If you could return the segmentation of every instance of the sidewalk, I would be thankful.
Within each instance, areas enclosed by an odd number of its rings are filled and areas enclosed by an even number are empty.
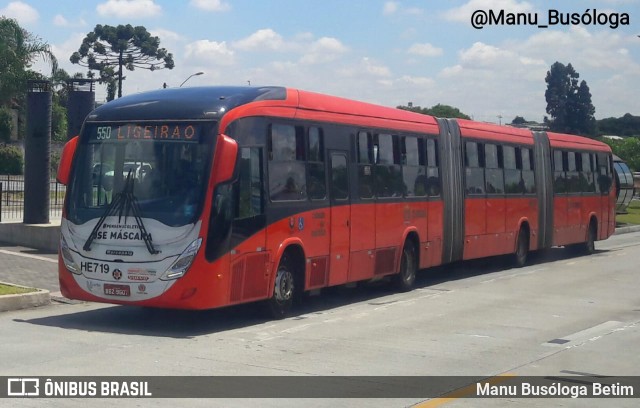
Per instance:
[[[6,243],[35,249],[53,253],[57,252],[59,243],[59,238],[61,218],[61,211],[50,211],[48,224],[23,224],[23,214],[18,214],[8,217],[4,213],[0,227],[0,243]]]

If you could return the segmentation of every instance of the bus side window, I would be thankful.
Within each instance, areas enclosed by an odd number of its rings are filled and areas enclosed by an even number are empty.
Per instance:
[[[374,136],[374,155],[377,159],[375,168],[376,190],[378,197],[402,197],[404,184],[401,172],[398,136],[389,134],[379,134]]]
[[[482,195],[485,193],[484,189],[485,185],[484,178],[484,163],[483,156],[484,150],[482,144],[474,142],[465,142],[465,177],[466,193],[469,195]]]
[[[502,146],[503,150],[503,163],[505,175],[505,189],[507,194],[514,194],[518,195],[524,193],[524,184],[522,181],[522,171],[521,154],[520,156],[520,160],[518,160],[519,149],[512,146]]]
[[[610,191],[611,185],[611,174],[609,156],[603,153],[596,153],[597,164],[598,186],[601,193],[606,195]]]
[[[244,219],[254,217],[263,213],[263,203],[262,184],[263,180],[262,167],[262,149],[255,147],[246,147],[241,149],[237,186],[237,195],[234,219]]]
[[[595,192],[595,186],[592,165],[590,155],[589,153],[579,153],[581,164],[581,190],[584,192]]]
[[[568,170],[566,174],[566,180],[568,192],[573,193],[579,193],[581,189],[579,173],[580,169],[578,166],[578,162],[575,152],[566,152],[567,160]]]
[[[403,163],[402,170],[404,185],[404,190],[407,197],[422,196],[426,196],[425,177],[424,139],[411,136],[403,137],[402,144],[402,153]]]
[[[525,194],[532,194],[536,193],[535,177],[534,170],[533,155],[530,149],[524,147],[520,149],[521,154],[521,158],[522,178],[525,190]]]
[[[326,179],[324,159],[324,136],[322,128],[312,127],[308,131],[308,158],[307,162],[308,180],[308,191],[309,197],[313,200],[321,200],[326,198]]]
[[[272,201],[295,201],[306,200],[307,196],[305,161],[305,146],[302,128],[290,125],[274,124],[270,126],[269,143],[270,150],[269,155],[269,188],[270,196]]]
[[[498,146],[494,144],[487,144],[484,145],[485,153],[485,172],[486,192],[489,194],[504,194],[505,190],[505,176],[506,170],[503,174],[503,169],[500,168],[499,164],[498,153],[502,146]]]
[[[374,197],[373,170],[373,165],[374,159],[372,134],[362,131],[357,133],[357,137],[356,141],[358,156],[357,155],[358,167],[358,185],[359,197],[365,199],[369,199]]]
[[[432,138],[428,138],[426,142],[427,170],[427,191],[429,196],[436,197],[440,195],[441,187],[440,189],[441,184],[439,174],[439,162],[438,141]]]
[[[559,150],[553,150],[554,174],[554,193],[559,194],[567,192],[566,186],[565,175],[565,169],[563,157],[563,152]]]

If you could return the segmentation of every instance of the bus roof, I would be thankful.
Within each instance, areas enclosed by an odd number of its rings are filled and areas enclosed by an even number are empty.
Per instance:
[[[111,121],[205,119],[219,119],[227,113],[242,105],[262,101],[272,108],[278,106],[287,109],[292,109],[291,114],[302,118],[332,121],[345,121],[363,126],[384,127],[392,121],[398,129],[438,133],[438,126],[435,118],[431,116],[393,108],[317,93],[290,88],[272,86],[262,87],[218,86],[203,87],[172,88],[134,94],[117,99],[99,107],[89,114],[87,118],[88,122]],[[511,141],[528,144],[533,144],[532,133],[528,130],[458,119],[462,136]],[[605,152],[612,151],[606,144],[584,137],[547,132],[552,147],[599,150]],[[239,109],[225,119],[224,123],[249,112],[243,113],[244,109]],[[254,109],[265,104],[252,104],[255,108],[249,108],[250,112],[256,114]]]
[[[236,107],[253,101],[270,100],[285,100],[287,95],[286,89],[282,87],[240,87],[219,86],[209,87],[170,88],[130,95],[117,99],[99,107],[89,114],[87,121],[114,121],[184,119],[213,119]]]
[[[579,136],[550,132],[547,132],[551,147],[572,149],[595,150],[605,152],[611,152],[611,148],[606,144],[590,138]]]
[[[436,125],[436,121],[434,117],[405,110],[377,105],[333,96],[306,91],[293,89],[288,90],[298,93],[298,109],[305,110],[319,110],[330,113],[345,114],[352,116],[356,116],[370,118],[377,118],[422,124]]]

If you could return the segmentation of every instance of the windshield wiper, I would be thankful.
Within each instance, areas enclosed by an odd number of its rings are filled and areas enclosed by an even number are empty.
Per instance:
[[[147,233],[146,229],[142,221],[141,211],[137,199],[133,193],[134,180],[131,176],[133,171],[129,170],[122,192],[117,193],[93,229],[83,247],[84,251],[90,251],[92,242],[96,239],[99,230],[108,216],[113,216],[118,215],[118,223],[120,223],[124,212],[124,218],[125,224],[130,211],[134,217],[142,238],[150,254],[157,254],[161,252],[154,248],[151,235]]]

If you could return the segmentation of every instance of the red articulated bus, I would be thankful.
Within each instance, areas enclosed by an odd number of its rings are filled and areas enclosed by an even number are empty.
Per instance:
[[[278,87],[204,87],[162,90],[124,97],[99,107],[87,117],[80,135],[66,144],[57,178],[68,186],[61,228],[59,277],[62,294],[72,299],[167,308],[208,309],[265,299],[275,318],[287,315],[295,296],[310,290],[389,276],[401,291],[411,290],[417,270],[456,261],[512,253],[518,267],[525,264],[529,252],[556,246],[574,246],[593,253],[594,241],[608,238],[614,231],[615,190],[612,186],[612,158],[610,148],[594,139],[451,119],[438,119],[425,115],[293,89]]]

